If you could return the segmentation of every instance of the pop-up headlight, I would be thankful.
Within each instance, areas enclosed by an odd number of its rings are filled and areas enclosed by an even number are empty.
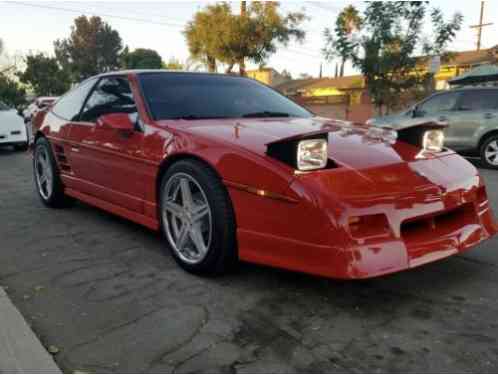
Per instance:
[[[442,152],[444,145],[444,132],[441,130],[432,129],[434,130],[429,130],[424,133],[423,138],[423,150],[429,152]]]
[[[298,143],[297,152],[297,168],[302,171],[307,171],[325,168],[327,164],[328,158],[328,143],[327,139],[306,139],[308,140],[303,140]]]

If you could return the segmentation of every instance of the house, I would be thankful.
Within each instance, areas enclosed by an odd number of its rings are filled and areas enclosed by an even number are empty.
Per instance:
[[[246,70],[246,76],[253,79],[257,80],[265,84],[273,87],[283,83],[289,81],[288,77],[281,74],[272,68],[262,68],[255,70]]]
[[[441,66],[439,70],[435,75],[435,90],[443,90],[449,88],[448,81],[456,77],[469,70],[478,66],[491,64],[494,65],[498,62],[498,45],[489,49],[484,49],[477,51],[476,50],[451,53],[448,58],[444,59],[441,63]],[[424,65],[428,65],[426,61]]]
[[[293,80],[274,85],[276,89],[288,96],[294,97],[299,96],[305,99],[313,101],[322,102],[331,101],[335,102],[342,98],[348,97],[352,104],[361,102],[366,90],[365,80],[363,76],[359,75],[332,78],[312,79]],[[467,51],[450,54],[448,58],[444,59],[441,63],[440,69],[435,75],[435,90],[442,90],[449,87],[448,81],[453,78],[471,69],[481,65],[490,64],[496,64],[498,60],[498,46],[478,51]],[[428,70],[428,58],[421,58],[419,73]]]

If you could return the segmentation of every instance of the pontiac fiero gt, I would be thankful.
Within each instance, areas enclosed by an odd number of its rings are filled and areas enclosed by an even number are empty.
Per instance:
[[[187,271],[199,273],[217,273],[227,270],[239,259],[334,278],[368,278],[412,268],[465,251],[495,234],[498,228],[493,218],[483,182],[475,168],[467,161],[444,147],[443,123],[415,123],[397,131],[373,128],[317,117],[273,90],[255,81],[239,77],[198,73],[177,73],[162,71],[125,71],[105,74],[88,79],[68,93],[35,119],[34,174],[38,195],[47,206],[58,207],[77,199],[164,233],[167,245],[176,261]]]

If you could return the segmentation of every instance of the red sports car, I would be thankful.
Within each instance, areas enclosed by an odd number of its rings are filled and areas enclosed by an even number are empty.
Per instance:
[[[467,161],[443,146],[443,134],[438,123],[415,124],[399,131],[373,128],[317,117],[268,87],[250,79],[222,75],[157,71],[125,71],[100,75],[87,80],[61,98],[43,115],[36,118],[36,142],[34,148],[34,176],[39,197],[47,206],[59,208],[75,198],[157,230],[162,230],[174,258],[187,271],[199,273],[220,273],[241,260],[336,278],[368,278],[411,268],[465,251],[497,233],[498,227],[493,218],[483,182],[475,168]]]

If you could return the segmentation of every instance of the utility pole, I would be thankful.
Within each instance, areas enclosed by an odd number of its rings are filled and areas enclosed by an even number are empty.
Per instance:
[[[484,1],[481,1],[480,21],[478,25],[471,26],[470,28],[475,29],[477,29],[478,33],[477,38],[477,51],[480,51],[481,47],[482,35],[482,29],[485,27],[493,25],[493,23],[489,23],[483,24],[484,19]]]
[[[241,18],[243,21],[247,15],[247,1],[241,1],[241,8],[240,12]],[[242,56],[239,62],[239,73],[241,76],[245,76],[246,74],[245,64],[245,60]]]

